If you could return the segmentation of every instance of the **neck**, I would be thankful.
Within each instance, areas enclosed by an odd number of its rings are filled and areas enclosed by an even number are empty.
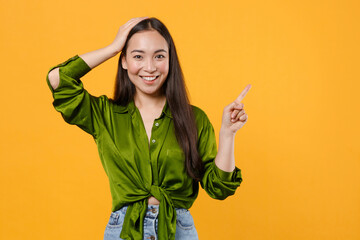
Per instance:
[[[165,95],[161,95],[157,96],[156,97],[147,95],[143,95],[136,93],[134,97],[134,102],[138,109],[144,108],[146,109],[150,109],[155,107],[159,107],[161,108],[165,105],[166,97]]]

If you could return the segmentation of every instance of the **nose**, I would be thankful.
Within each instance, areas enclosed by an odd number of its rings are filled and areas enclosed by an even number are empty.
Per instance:
[[[153,59],[149,58],[151,59],[148,59],[145,63],[144,70],[149,71],[147,72],[152,72],[156,71],[156,67],[153,61]]]

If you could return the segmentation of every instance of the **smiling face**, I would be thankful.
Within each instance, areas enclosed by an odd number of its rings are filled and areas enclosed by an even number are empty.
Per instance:
[[[122,67],[126,69],[130,80],[136,87],[136,94],[143,94],[155,97],[161,96],[161,88],[167,78],[169,70],[169,48],[165,39],[156,31],[152,30],[153,31],[146,31],[135,33],[128,42],[126,53],[126,57],[122,57]]]

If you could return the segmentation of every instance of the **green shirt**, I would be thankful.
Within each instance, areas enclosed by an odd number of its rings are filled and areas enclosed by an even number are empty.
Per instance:
[[[125,205],[129,205],[125,217],[120,237],[124,239],[143,239],[143,221],[147,211],[148,197],[153,196],[159,200],[158,235],[160,240],[175,239],[176,225],[176,214],[175,207],[189,209],[197,197],[199,189],[199,183],[187,175],[184,163],[184,154],[176,139],[172,115],[166,101],[160,116],[154,120],[150,143],[139,111],[133,101],[126,106],[117,105],[104,94],[98,97],[90,95],[84,88],[80,78],[91,70],[85,61],[77,55],[62,63],[50,68],[49,72],[59,66],[60,84],[54,91],[51,86],[47,75],[47,83],[53,95],[53,105],[67,123],[76,125],[86,132],[92,135],[97,145],[101,163],[108,177],[112,199],[112,211],[116,211]],[[192,105],[198,131],[198,138],[197,147],[205,168],[205,173],[200,184],[210,197],[222,200],[234,194],[242,181],[241,171],[237,166],[233,172],[227,172],[218,168],[214,162],[217,152],[217,148],[214,130],[206,114],[199,108]]]

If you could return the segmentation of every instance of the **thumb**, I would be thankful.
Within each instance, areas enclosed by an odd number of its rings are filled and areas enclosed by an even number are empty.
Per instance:
[[[231,103],[226,106],[225,105],[224,112],[231,112],[232,110],[232,108],[233,110],[236,104],[235,102],[231,102]]]

